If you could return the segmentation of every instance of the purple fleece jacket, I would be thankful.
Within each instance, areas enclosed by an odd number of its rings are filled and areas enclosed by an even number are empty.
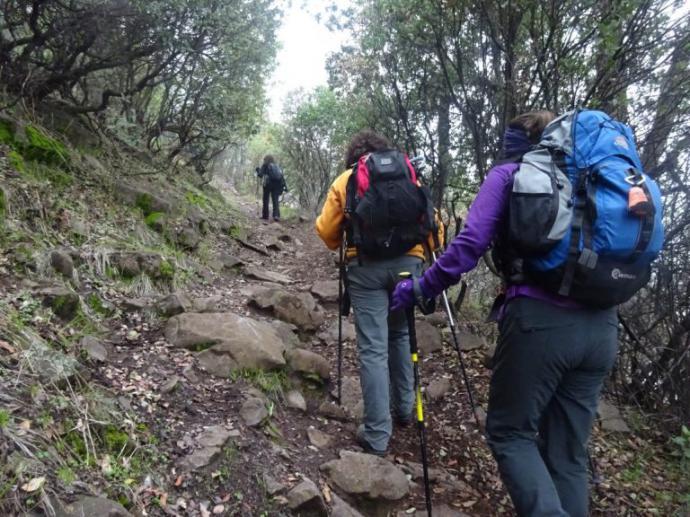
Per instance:
[[[517,163],[506,163],[493,167],[489,172],[469,210],[463,230],[451,243],[448,248],[424,274],[420,280],[420,286],[425,296],[430,298],[438,295],[450,286],[459,282],[461,275],[473,269],[483,255],[489,248],[506,216],[509,197],[512,187],[514,174],[518,168]],[[515,297],[523,296],[549,302],[559,306],[571,308],[579,307],[579,304],[568,298],[560,296],[533,285],[514,285],[508,287],[506,294],[506,302]]]

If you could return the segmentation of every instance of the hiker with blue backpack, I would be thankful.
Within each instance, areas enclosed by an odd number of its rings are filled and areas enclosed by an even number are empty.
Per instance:
[[[557,118],[549,111],[528,112],[513,119],[505,132],[500,159],[488,173],[468,213],[465,226],[437,261],[420,278],[399,282],[393,293],[391,311],[413,306],[416,299],[434,299],[474,267],[491,246],[505,286],[492,311],[499,323],[499,337],[493,361],[486,426],[487,440],[519,516],[588,516],[587,446],[602,386],[614,363],[617,352],[617,305],[626,301],[650,279],[650,265],[663,244],[660,192],[655,183],[644,173],[630,128],[599,111],[577,110]]]
[[[283,172],[281,168],[275,161],[273,155],[265,155],[262,166],[256,169],[257,177],[263,179],[263,199],[262,214],[261,218],[265,220],[269,220],[269,201],[272,201],[273,208],[272,215],[274,221],[280,221],[280,196],[288,190]]]

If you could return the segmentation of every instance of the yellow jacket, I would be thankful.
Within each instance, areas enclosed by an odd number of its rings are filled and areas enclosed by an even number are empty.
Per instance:
[[[324,205],[315,225],[317,233],[329,249],[336,250],[340,246],[345,222],[346,186],[352,171],[348,170],[339,175],[334,181],[330,188]],[[420,244],[412,248],[407,254],[425,259],[425,253],[424,246]],[[438,228],[438,243],[442,246],[444,242],[444,227],[436,211],[436,216]],[[346,257],[351,258],[356,256],[356,249],[348,246]],[[435,244],[432,235],[429,235],[429,248],[435,251]]]

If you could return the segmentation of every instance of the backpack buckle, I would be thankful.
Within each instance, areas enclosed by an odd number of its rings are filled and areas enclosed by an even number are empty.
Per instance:
[[[626,183],[630,184],[632,186],[640,186],[645,183],[645,178],[642,174],[635,170],[631,168],[631,174],[625,178]]]

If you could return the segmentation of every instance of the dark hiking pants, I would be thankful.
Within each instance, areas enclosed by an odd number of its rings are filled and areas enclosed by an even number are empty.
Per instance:
[[[399,272],[409,272],[416,276],[421,275],[422,259],[406,255],[395,259],[372,261],[364,261],[361,266],[356,259],[348,265],[348,287],[355,319],[360,369],[360,378],[364,404],[363,437],[375,450],[386,450],[392,433],[392,414],[399,419],[408,419],[412,414],[414,402],[413,375],[407,320],[404,311],[389,312],[389,297],[400,278]]]
[[[527,298],[519,298],[510,302],[499,325],[500,335],[494,359],[494,368],[490,389],[487,423],[488,441],[518,514],[522,516],[559,516],[584,517],[588,515],[588,464],[587,445],[602,385],[614,363],[617,351],[617,314],[615,309],[599,310],[559,308],[549,303]]]
[[[271,200],[273,206],[272,217],[275,219],[280,219],[279,199],[282,192],[282,186],[276,185],[269,182],[263,189],[263,200],[262,219],[269,219],[269,200]]]

